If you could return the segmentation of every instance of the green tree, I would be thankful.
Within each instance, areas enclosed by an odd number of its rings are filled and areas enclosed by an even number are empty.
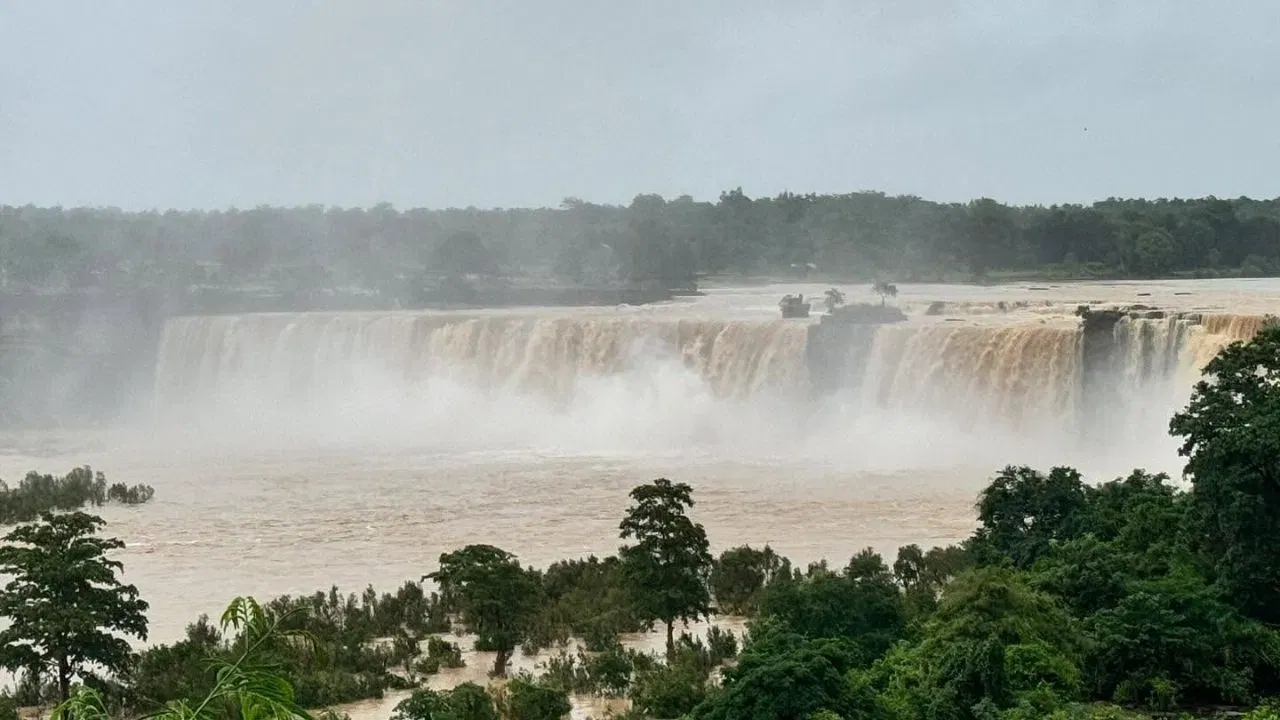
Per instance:
[[[572,707],[565,691],[536,683],[524,677],[515,677],[508,684],[506,697],[508,716],[513,720],[559,720],[570,713]]]
[[[882,562],[876,567],[867,556],[857,556],[843,574],[817,569],[799,581],[771,583],[761,595],[758,614],[760,618],[778,621],[789,630],[807,638],[845,638],[854,640],[869,654],[878,655],[900,638],[905,624],[905,608],[902,594],[896,586],[894,579]],[[868,574],[868,565],[874,570]]]
[[[446,692],[427,688],[418,688],[407,698],[396,705],[391,720],[500,720],[490,692],[475,683],[465,682]]]
[[[1054,693],[1054,704],[1075,699],[1080,689],[1080,639],[1071,618],[1049,596],[1030,589],[1021,575],[1008,568],[992,567],[967,571],[948,584],[937,611],[924,625],[920,642],[913,646],[899,645],[887,656],[880,669],[887,675],[887,690],[893,702],[911,709],[911,714],[922,717],[981,718],[980,703],[998,710],[1014,707],[1026,693],[1044,690]]]
[[[977,505],[980,527],[973,539],[980,552],[995,552],[1009,557],[1019,567],[1027,568],[1047,550],[1053,541],[1076,537],[1085,516],[1087,504],[1085,486],[1078,471],[1070,468],[1054,467],[1047,476],[1025,466],[1017,467],[1010,466],[1003,469],[981,493]]]
[[[1186,409],[1173,417],[1170,432],[1183,440],[1179,453],[1188,458],[1186,472],[1191,480],[1191,521],[1196,545],[1204,555],[1222,589],[1246,614],[1273,624],[1280,622],[1280,326],[1270,324],[1248,343],[1233,343],[1208,363]]]
[[[720,611],[735,614],[745,614],[753,610],[761,591],[783,567],[783,560],[767,545],[761,551],[745,545],[724,551],[715,562],[710,573],[710,585]]]
[[[668,655],[674,653],[673,625],[677,619],[687,622],[710,614],[710,596],[707,583],[712,561],[705,529],[686,516],[686,509],[693,506],[691,486],[661,478],[649,484],[638,486],[629,493],[633,502],[620,526],[622,539],[636,542],[620,547],[623,575],[639,617],[648,622],[659,620],[665,623]]]
[[[1276,662],[1274,655],[1280,644],[1272,631],[1243,617],[1220,600],[1198,575],[1185,569],[1158,580],[1132,582],[1124,598],[1091,616],[1084,625],[1092,642],[1084,665],[1098,695],[1128,704],[1142,704],[1157,710],[1169,710],[1180,702],[1196,704],[1248,703],[1256,698],[1255,679],[1275,676]]]
[[[528,635],[531,622],[541,606],[541,585],[537,574],[522,567],[514,555],[491,545],[471,545],[462,549],[440,555],[438,571],[424,576],[438,583],[444,603],[453,611],[458,613],[467,629],[477,635],[476,649],[496,652],[493,675],[502,676],[513,651]]]
[[[18,526],[3,538],[5,545],[0,548],[0,573],[12,577],[0,599],[0,615],[11,622],[0,634],[0,665],[10,670],[53,671],[62,700],[68,699],[72,677],[86,667],[97,666],[116,673],[125,668],[131,655],[129,645],[120,635],[147,639],[147,603],[139,598],[136,586],[121,584],[116,576],[123,564],[108,558],[107,552],[125,547],[119,539],[95,537],[98,530],[106,523],[100,518],[79,512],[66,514],[43,513],[40,522]]]

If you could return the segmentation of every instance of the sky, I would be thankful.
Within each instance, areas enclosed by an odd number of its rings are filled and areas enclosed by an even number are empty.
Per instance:
[[[1020,204],[1088,202],[1109,197],[1280,196],[1280,42],[1280,4],[1271,0],[1126,0],[898,0],[650,0],[628,3],[591,0],[0,0],[0,204],[117,206],[127,209],[252,207],[260,204],[425,207],[553,207],[569,196],[623,204],[640,192],[714,200],[724,190],[740,186],[748,195],[875,190],[952,202],[985,196]]]

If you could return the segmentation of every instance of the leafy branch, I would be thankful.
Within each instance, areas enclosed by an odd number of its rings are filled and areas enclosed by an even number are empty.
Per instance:
[[[260,663],[260,654],[273,643],[293,640],[314,641],[307,632],[283,627],[298,611],[276,617],[268,616],[258,602],[251,597],[238,597],[226,608],[221,618],[222,629],[236,631],[244,648],[233,662],[212,655],[209,662],[217,671],[217,680],[211,691],[194,707],[188,700],[172,701],[156,712],[143,716],[147,720],[256,720],[312,720],[311,715],[296,703],[292,684],[272,666]],[[79,685],[68,699],[54,709],[51,720],[112,720],[101,693],[92,688]],[[219,707],[225,710],[236,708],[239,712],[218,712]]]

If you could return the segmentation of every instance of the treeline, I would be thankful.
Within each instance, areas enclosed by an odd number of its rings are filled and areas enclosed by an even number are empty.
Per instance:
[[[533,276],[579,285],[657,283],[673,289],[691,287],[698,274],[819,273],[852,277],[911,280],[984,278],[1002,273],[1033,273],[1065,277],[1247,274],[1266,275],[1280,272],[1280,200],[1226,199],[1107,200],[1090,205],[1010,206],[988,199],[949,204],[869,192],[834,195],[782,195],[753,199],[734,189],[713,202],[639,194],[629,206],[598,205],[570,197],[559,208],[513,209],[397,210],[386,204],[367,209],[340,209],[317,206],[219,211],[124,212],[116,209],[0,207],[0,287],[114,287],[263,284],[285,290],[354,287],[396,295],[437,275]]]

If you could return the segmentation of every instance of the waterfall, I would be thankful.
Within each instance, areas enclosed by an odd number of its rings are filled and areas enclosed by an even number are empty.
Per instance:
[[[406,393],[418,392],[433,379],[445,378],[491,391],[536,393],[555,400],[566,400],[583,380],[622,373],[655,358],[677,361],[697,374],[718,398],[745,397],[767,392],[786,394],[802,393],[808,382],[804,359],[806,327],[792,323],[695,320],[659,320],[598,316],[550,317],[503,315],[465,316],[442,313],[306,313],[173,318],[168,322],[161,342],[156,374],[156,399],[162,404],[233,390],[286,400],[349,392],[368,382],[397,385]]]
[[[1011,424],[1036,423],[1069,424],[1074,414],[1080,385],[1080,332],[1076,329],[1029,323],[1005,326],[935,324],[915,327],[905,325],[880,327],[874,339],[861,390],[863,400],[876,407],[945,414],[961,422],[1003,421]]]
[[[154,395],[159,408],[251,400],[256,408],[296,407],[341,412],[361,399],[408,408],[438,387],[467,389],[465,404],[488,398],[536,398],[543,403],[536,412],[573,409],[587,392],[608,393],[609,413],[624,414],[643,404],[657,415],[688,414],[695,400],[739,421],[744,413],[766,415],[781,403],[803,408],[812,394],[845,396],[859,412],[895,413],[947,422],[959,428],[1002,427],[1015,432],[1083,433],[1113,443],[1163,437],[1170,415],[1184,405],[1203,365],[1227,343],[1253,336],[1263,324],[1261,317],[1228,315],[1122,316],[1099,337],[1062,318],[1007,323],[918,320],[900,324],[846,328],[815,344],[816,325],[783,321],[694,319],[598,313],[550,314],[387,312],[383,313],[286,313],[172,318],[165,327],[157,360]],[[619,378],[626,384],[602,389],[601,383]],[[756,424],[780,422],[764,416]],[[1085,342],[1101,344],[1086,352]]]

